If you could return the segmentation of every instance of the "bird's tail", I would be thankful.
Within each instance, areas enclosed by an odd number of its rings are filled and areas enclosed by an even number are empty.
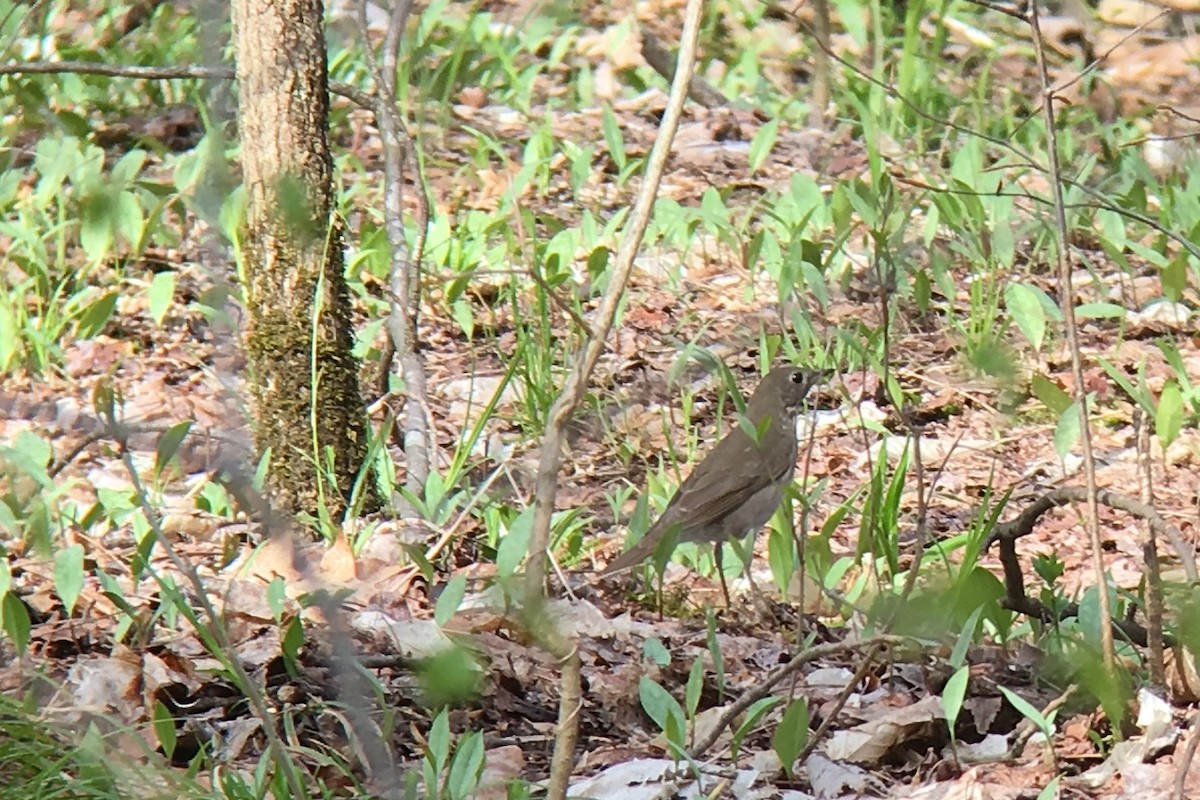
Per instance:
[[[671,549],[678,541],[679,526],[677,522],[664,536],[661,526],[663,521],[661,518],[658,523],[651,527],[642,538],[629,549],[621,554],[607,565],[599,574],[603,576],[607,576],[622,572],[636,566],[649,558],[664,541],[667,535],[674,539]]]

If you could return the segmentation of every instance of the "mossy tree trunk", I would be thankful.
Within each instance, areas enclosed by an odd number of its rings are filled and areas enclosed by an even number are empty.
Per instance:
[[[358,363],[351,353],[353,340],[349,298],[343,275],[342,231],[333,216],[332,165],[327,134],[329,108],[322,0],[232,0],[238,91],[238,119],[243,178],[248,194],[248,228],[242,251],[249,325],[246,337],[259,451],[271,450],[270,484],[277,507],[294,512],[315,513],[322,499],[333,514],[341,513],[366,452],[366,427],[358,380]]]

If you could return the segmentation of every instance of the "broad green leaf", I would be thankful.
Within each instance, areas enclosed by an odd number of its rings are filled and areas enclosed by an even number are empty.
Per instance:
[[[685,701],[688,718],[695,718],[704,684],[704,664],[703,659],[698,657],[694,660],[690,670],[686,688]]]
[[[141,245],[142,236],[145,228],[145,218],[143,209],[137,198],[132,192],[123,191],[116,194],[112,212],[112,223],[114,231],[119,234],[130,247],[137,247]]]
[[[639,683],[639,696],[643,708],[660,729],[666,731],[669,719],[674,716],[681,726],[684,718],[683,709],[673,697],[660,685],[646,676],[642,676]]]
[[[172,426],[160,436],[156,449],[155,476],[158,478],[175,457],[181,444],[189,433],[192,421],[185,421]]]
[[[767,122],[763,124],[752,140],[749,150],[749,167],[751,175],[756,173],[762,166],[770,154],[777,139],[780,117],[774,117]]]
[[[451,304],[451,316],[459,326],[468,341],[472,340],[475,328],[474,312],[471,305],[464,300],[458,299]]]
[[[451,762],[445,784],[448,797],[452,800],[466,800],[479,784],[479,779],[484,767],[485,758],[483,734],[479,731],[475,731],[460,739]]]
[[[788,706],[772,738],[773,747],[788,775],[793,775],[796,760],[807,742],[809,734],[809,713],[806,699],[800,696]]]
[[[1126,309],[1118,305],[1111,303],[1085,303],[1076,307],[1075,312],[1076,318],[1081,320],[1090,319],[1112,319],[1124,317],[1126,313]]]
[[[432,763],[436,773],[440,773],[449,761],[451,738],[449,727],[448,710],[442,709],[432,723],[427,740],[429,751],[428,756]]]
[[[23,601],[12,591],[7,591],[0,600],[0,627],[9,637],[18,655],[24,655],[30,640],[31,623],[27,608]]]
[[[436,601],[434,616],[435,621],[438,626],[445,626],[457,611],[465,595],[466,587],[466,576],[460,573],[455,575],[449,580]]]
[[[732,755],[736,758],[742,741],[749,732],[757,725],[759,721],[769,710],[782,701],[782,697],[770,696],[755,701],[747,710],[743,720],[733,735],[731,747]]]
[[[170,307],[173,299],[177,280],[177,273],[169,270],[156,274],[147,289],[148,311],[155,324],[161,326]]]
[[[172,755],[177,741],[177,734],[175,722],[166,706],[160,701],[156,700],[153,705],[152,723],[155,734],[164,753],[169,759]]]
[[[124,155],[112,168],[110,172],[112,183],[121,186],[126,186],[137,177],[145,163],[147,155],[145,151],[134,148]]]
[[[1155,431],[1164,450],[1177,438],[1182,428],[1184,417],[1184,405],[1182,393],[1179,386],[1174,379],[1166,381],[1159,399],[1155,417]]]
[[[1059,418],[1071,407],[1072,400],[1070,395],[1053,381],[1042,375],[1038,374],[1031,377],[1031,393]]]
[[[1046,317],[1040,301],[1032,288],[1023,284],[1012,283],[1005,288],[1005,298],[1006,306],[1014,321],[1035,350],[1040,350],[1044,342],[1046,326]]]
[[[942,703],[949,731],[953,738],[956,723],[962,707],[969,681],[970,673],[970,666],[964,664],[953,674],[944,687],[942,698]]]
[[[532,528],[532,507],[523,511],[513,521],[507,533],[501,538],[496,551],[496,565],[499,575],[503,578],[512,577],[527,554],[529,540]]]
[[[1188,279],[1188,270],[1187,266],[1188,258],[1186,254],[1182,254],[1161,268],[1160,277],[1164,295],[1167,299],[1173,302],[1178,302],[1187,287]]]
[[[652,637],[644,641],[643,646],[643,657],[651,662],[660,666],[665,666],[670,663],[671,657],[669,652],[661,640],[656,637]]]
[[[92,338],[101,332],[110,318],[115,307],[118,297],[117,292],[109,292],[87,305],[78,315],[77,328],[77,336],[82,339]]]
[[[1064,459],[1079,439],[1081,432],[1081,422],[1078,403],[1072,403],[1070,407],[1062,414],[1056,426],[1054,436],[1054,444],[1056,452],[1060,459]]]
[[[265,599],[276,623],[281,621],[286,610],[287,594],[286,582],[282,576],[275,576],[266,588]]]
[[[62,601],[67,617],[71,616],[84,584],[84,550],[81,544],[76,543],[62,549],[55,555],[54,564],[54,582],[56,591]]]

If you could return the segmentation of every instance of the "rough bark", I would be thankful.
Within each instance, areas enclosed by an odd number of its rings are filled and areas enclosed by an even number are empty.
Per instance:
[[[322,501],[335,516],[343,510],[366,451],[366,428],[358,381],[358,365],[350,350],[353,342],[349,297],[343,274],[342,233],[333,215],[332,166],[327,137],[328,103],[326,55],[321,0],[235,0],[232,4],[238,87],[238,119],[243,177],[248,194],[247,231],[242,250],[244,287],[249,318],[246,342],[260,451],[272,450],[270,483],[276,503],[285,510],[314,513]],[[328,451],[334,453],[330,474]]]

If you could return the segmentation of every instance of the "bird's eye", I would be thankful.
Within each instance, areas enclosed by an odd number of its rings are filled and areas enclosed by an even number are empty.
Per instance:
[[[804,379],[804,374],[801,370],[796,370],[791,374],[790,379],[792,383],[798,384],[802,383]]]

